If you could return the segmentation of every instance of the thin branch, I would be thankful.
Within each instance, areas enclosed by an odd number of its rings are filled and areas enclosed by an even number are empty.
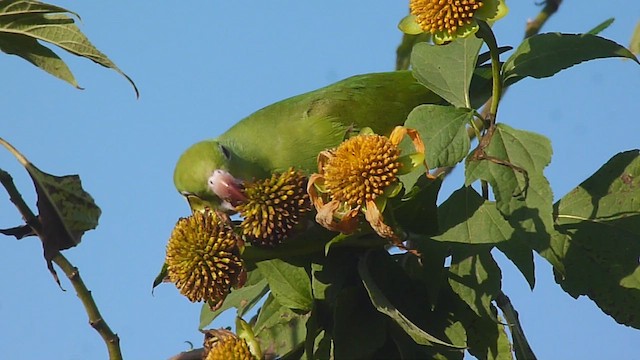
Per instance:
[[[25,202],[21,195],[15,186],[13,179],[9,173],[1,169],[0,170],[0,182],[9,194],[10,200],[16,207],[22,216],[26,224],[30,226],[37,235],[40,236],[42,230],[40,221],[37,217]]]
[[[70,280],[88,315],[91,326],[98,332],[105,341],[108,351],[110,360],[122,360],[118,336],[113,333],[102,317],[95,302],[92,297],[90,292],[86,287],[78,271],[60,252],[51,260],[59,266]],[[41,239],[43,239],[42,224],[39,219],[28,206],[17,189],[10,174],[5,171],[0,169],[0,182],[6,190],[10,197],[11,202],[15,205],[25,221]]]
[[[113,332],[103,318],[91,294],[91,290],[88,290],[81,277],[77,268],[72,265],[60,252],[51,260],[61,268],[72,284],[88,315],[90,324],[100,335],[106,344],[108,351],[110,360],[122,360],[122,356],[119,344],[119,336]]]
[[[189,350],[191,351],[182,352],[169,358],[168,360],[199,360],[203,358],[204,350],[203,348],[197,348],[199,349]]]
[[[547,21],[558,9],[562,1],[563,0],[547,0],[544,7],[535,19],[528,21],[525,30],[525,38],[538,34],[543,26]]]

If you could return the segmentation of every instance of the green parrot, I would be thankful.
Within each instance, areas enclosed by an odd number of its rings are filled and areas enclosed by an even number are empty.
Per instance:
[[[350,132],[369,126],[376,134],[388,135],[395,126],[403,124],[411,110],[418,105],[443,103],[442,99],[416,81],[410,71],[395,71],[354,76],[314,91],[289,98],[268,106],[243,119],[217,138],[196,143],[185,151],[178,160],[174,173],[174,183],[179,193],[186,197],[193,211],[205,207],[232,212],[235,205],[244,199],[241,190],[242,183],[249,180],[265,178],[276,172],[293,167],[307,174],[317,171],[316,158],[321,151],[335,147],[341,143]]]

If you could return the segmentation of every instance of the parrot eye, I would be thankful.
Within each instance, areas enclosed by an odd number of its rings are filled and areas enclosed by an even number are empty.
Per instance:
[[[230,153],[229,149],[222,145],[219,145],[221,151],[226,159],[226,160],[230,160],[231,156],[231,151]]]

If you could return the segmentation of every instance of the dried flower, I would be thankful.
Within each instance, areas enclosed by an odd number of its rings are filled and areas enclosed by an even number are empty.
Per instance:
[[[227,296],[231,288],[242,285],[245,274],[239,248],[241,240],[231,227],[229,218],[223,214],[206,210],[196,212],[191,216],[179,220],[173,230],[167,246],[166,257],[169,278],[183,294],[192,302],[207,301],[212,308],[219,307]]]
[[[390,226],[384,223],[382,213],[387,198],[395,196],[400,188],[397,176],[401,170],[405,172],[413,169],[401,169],[408,163],[401,158],[400,150],[398,146],[406,134],[411,138],[417,151],[423,160],[424,146],[416,131],[402,127],[396,127],[388,138],[380,135],[363,133],[347,140],[335,149],[321,152],[318,157],[318,173],[311,175],[307,189],[317,211],[316,221],[328,229],[348,234],[355,231],[359,223],[358,213],[363,212],[366,219],[379,236],[391,239],[397,242],[397,238]]]
[[[509,12],[504,0],[410,0],[410,15],[401,20],[399,27],[402,31],[408,34],[418,34],[424,32],[432,33],[435,44],[442,44],[453,40],[458,37],[466,37],[475,33],[478,29],[477,20],[492,22],[501,18]]]
[[[291,168],[285,172],[278,174],[273,174],[270,178],[246,184],[244,191],[247,201],[235,207],[243,219],[240,226],[246,239],[253,244],[269,246],[273,246],[281,243],[289,236],[294,228],[311,208],[306,188],[307,178],[301,173]]]

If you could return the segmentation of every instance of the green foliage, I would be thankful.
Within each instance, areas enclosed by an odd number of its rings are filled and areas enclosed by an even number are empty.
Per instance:
[[[454,42],[446,46],[433,46],[424,42],[416,44],[411,55],[411,63],[416,77],[420,82],[454,106],[459,107],[470,107],[471,105],[468,92],[479,50],[483,43],[480,39],[472,37],[467,39]]]
[[[26,225],[14,229],[24,229],[22,234],[39,236],[43,244],[45,260],[50,271],[57,281],[57,277],[51,263],[54,257],[62,250],[68,249],[79,244],[84,233],[97,227],[101,211],[92,198],[82,187],[79,175],[56,176],[43,172],[30,162],[16,149],[12,145],[0,138],[0,143],[15,156],[28,172],[34,184],[37,197],[38,219],[34,218],[25,204],[16,204],[22,210]],[[5,231],[0,232],[22,238],[15,231],[9,232]],[[13,194],[9,191],[13,198],[18,198],[20,194]],[[7,182],[3,181],[5,188],[9,189]],[[8,176],[6,172],[0,171]]]
[[[557,283],[572,297],[587,296],[619,323],[640,329],[640,155],[637,149],[619,154],[555,204],[544,170],[553,156],[550,142],[545,136],[509,126],[496,116],[502,90],[527,77],[542,79],[585,61],[606,58],[626,58],[637,62],[639,29],[632,39],[631,51],[614,42],[596,35],[612,23],[609,19],[585,34],[544,34],[527,37],[503,63],[498,57],[511,47],[498,47],[488,26],[481,24],[479,34],[441,46],[430,44],[430,35],[406,36],[398,49],[397,68],[410,66],[417,81],[444,99],[446,104],[417,106],[408,116],[403,126],[416,130],[424,144],[426,165],[400,176],[399,196],[387,198],[382,220],[398,235],[393,241],[379,237],[364,220],[353,234],[337,234],[308,221],[299,235],[272,249],[246,245],[241,249],[248,276],[243,286],[230,292],[219,309],[202,308],[199,327],[203,329],[224,312],[235,307],[239,334],[257,342],[267,358],[294,359],[371,359],[398,358],[463,359],[466,352],[480,359],[536,359],[502,290],[502,270],[492,255],[499,250],[519,269],[532,289],[535,284],[533,254],[534,250],[553,265]],[[129,77],[90,43],[74,23],[77,14],[56,6],[29,0],[1,0],[0,5],[0,50],[20,57],[79,89],[76,79],[64,61],[42,41],[121,73],[138,90]],[[25,218],[26,225],[0,231],[18,238],[37,234],[42,240],[48,267],[59,252],[79,244],[83,233],[96,227],[101,212],[76,175],[59,177],[41,171],[1,138],[0,142],[15,155],[31,176],[38,196],[38,217],[32,214],[13,185],[9,174],[0,169],[0,180]],[[439,192],[448,167],[465,166],[465,184],[438,205]],[[258,311],[248,322],[241,320],[260,304]],[[153,287],[165,280],[164,266]],[[415,144],[405,140],[400,146],[403,151]],[[476,147],[471,149],[473,137],[478,137]],[[479,54],[485,44],[490,52]]]
[[[104,54],[98,50],[80,30],[75,24],[74,16],[80,18],[77,14],[60,7],[30,0],[1,0],[0,5],[0,50],[6,53],[16,55],[24,59],[52,75],[67,82],[76,88],[80,88],[75,78],[66,64],[56,53],[40,43],[42,41],[56,46],[72,54],[89,59],[98,64],[114,70],[123,76],[130,82],[138,97],[138,89],[130,77],[123,72]]]
[[[556,203],[554,210],[557,229],[566,236],[555,239],[557,243],[555,247],[562,250],[558,254],[564,268],[564,273],[556,272],[556,280],[564,290],[574,297],[585,295],[592,299],[603,311],[613,317],[617,322],[640,329],[640,266],[637,261],[640,250],[640,155],[637,149],[616,155],[594,174]]]
[[[638,61],[634,55],[626,48],[610,40],[592,34],[571,34],[550,33],[533,36],[525,40],[505,62],[503,66],[503,76],[506,84],[511,84],[525,77],[543,78],[551,76],[562,70],[582,62],[601,58],[620,57]]]
[[[438,205],[437,201],[443,176],[424,175],[424,167],[399,177],[404,189],[399,196],[387,199],[383,220],[405,239],[409,251],[385,249],[384,242],[363,223],[354,234],[325,233],[311,227],[308,232],[276,248],[264,250],[247,247],[245,257],[254,262],[261,279],[231,293],[222,310],[232,306],[245,314],[244,302],[253,304],[268,291],[269,295],[259,311],[253,329],[262,347],[288,359],[341,359],[411,358],[462,359],[465,351],[480,359],[536,359],[517,321],[517,314],[502,291],[502,272],[492,253],[500,250],[519,269],[532,289],[535,284],[533,253],[537,252],[553,265],[559,285],[572,296],[587,295],[620,323],[640,328],[640,269],[636,262],[640,255],[639,200],[640,163],[637,150],[619,155],[553,207],[553,193],[543,172],[553,156],[550,141],[544,136],[497,122],[496,113],[480,115],[479,104],[489,98],[488,88],[512,85],[525,77],[544,78],[584,61],[612,57],[636,58],[615,42],[593,35],[542,34],[525,40],[503,64],[496,58],[506,49],[489,42],[490,56],[479,54],[483,41],[478,38],[459,40],[444,46],[434,46],[415,37],[406,37],[397,64],[407,63],[407,44],[415,43],[410,61],[417,80],[447,101],[446,105],[419,105],[409,115],[404,125],[417,131],[425,145],[425,160],[431,169],[465,165],[465,184]],[[201,327],[217,315],[202,317]],[[404,152],[412,147],[406,140],[401,146]],[[480,136],[474,150],[470,138]],[[609,25],[603,22],[594,33]],[[483,65],[490,58],[492,66]],[[493,102],[488,109],[498,109]]]

